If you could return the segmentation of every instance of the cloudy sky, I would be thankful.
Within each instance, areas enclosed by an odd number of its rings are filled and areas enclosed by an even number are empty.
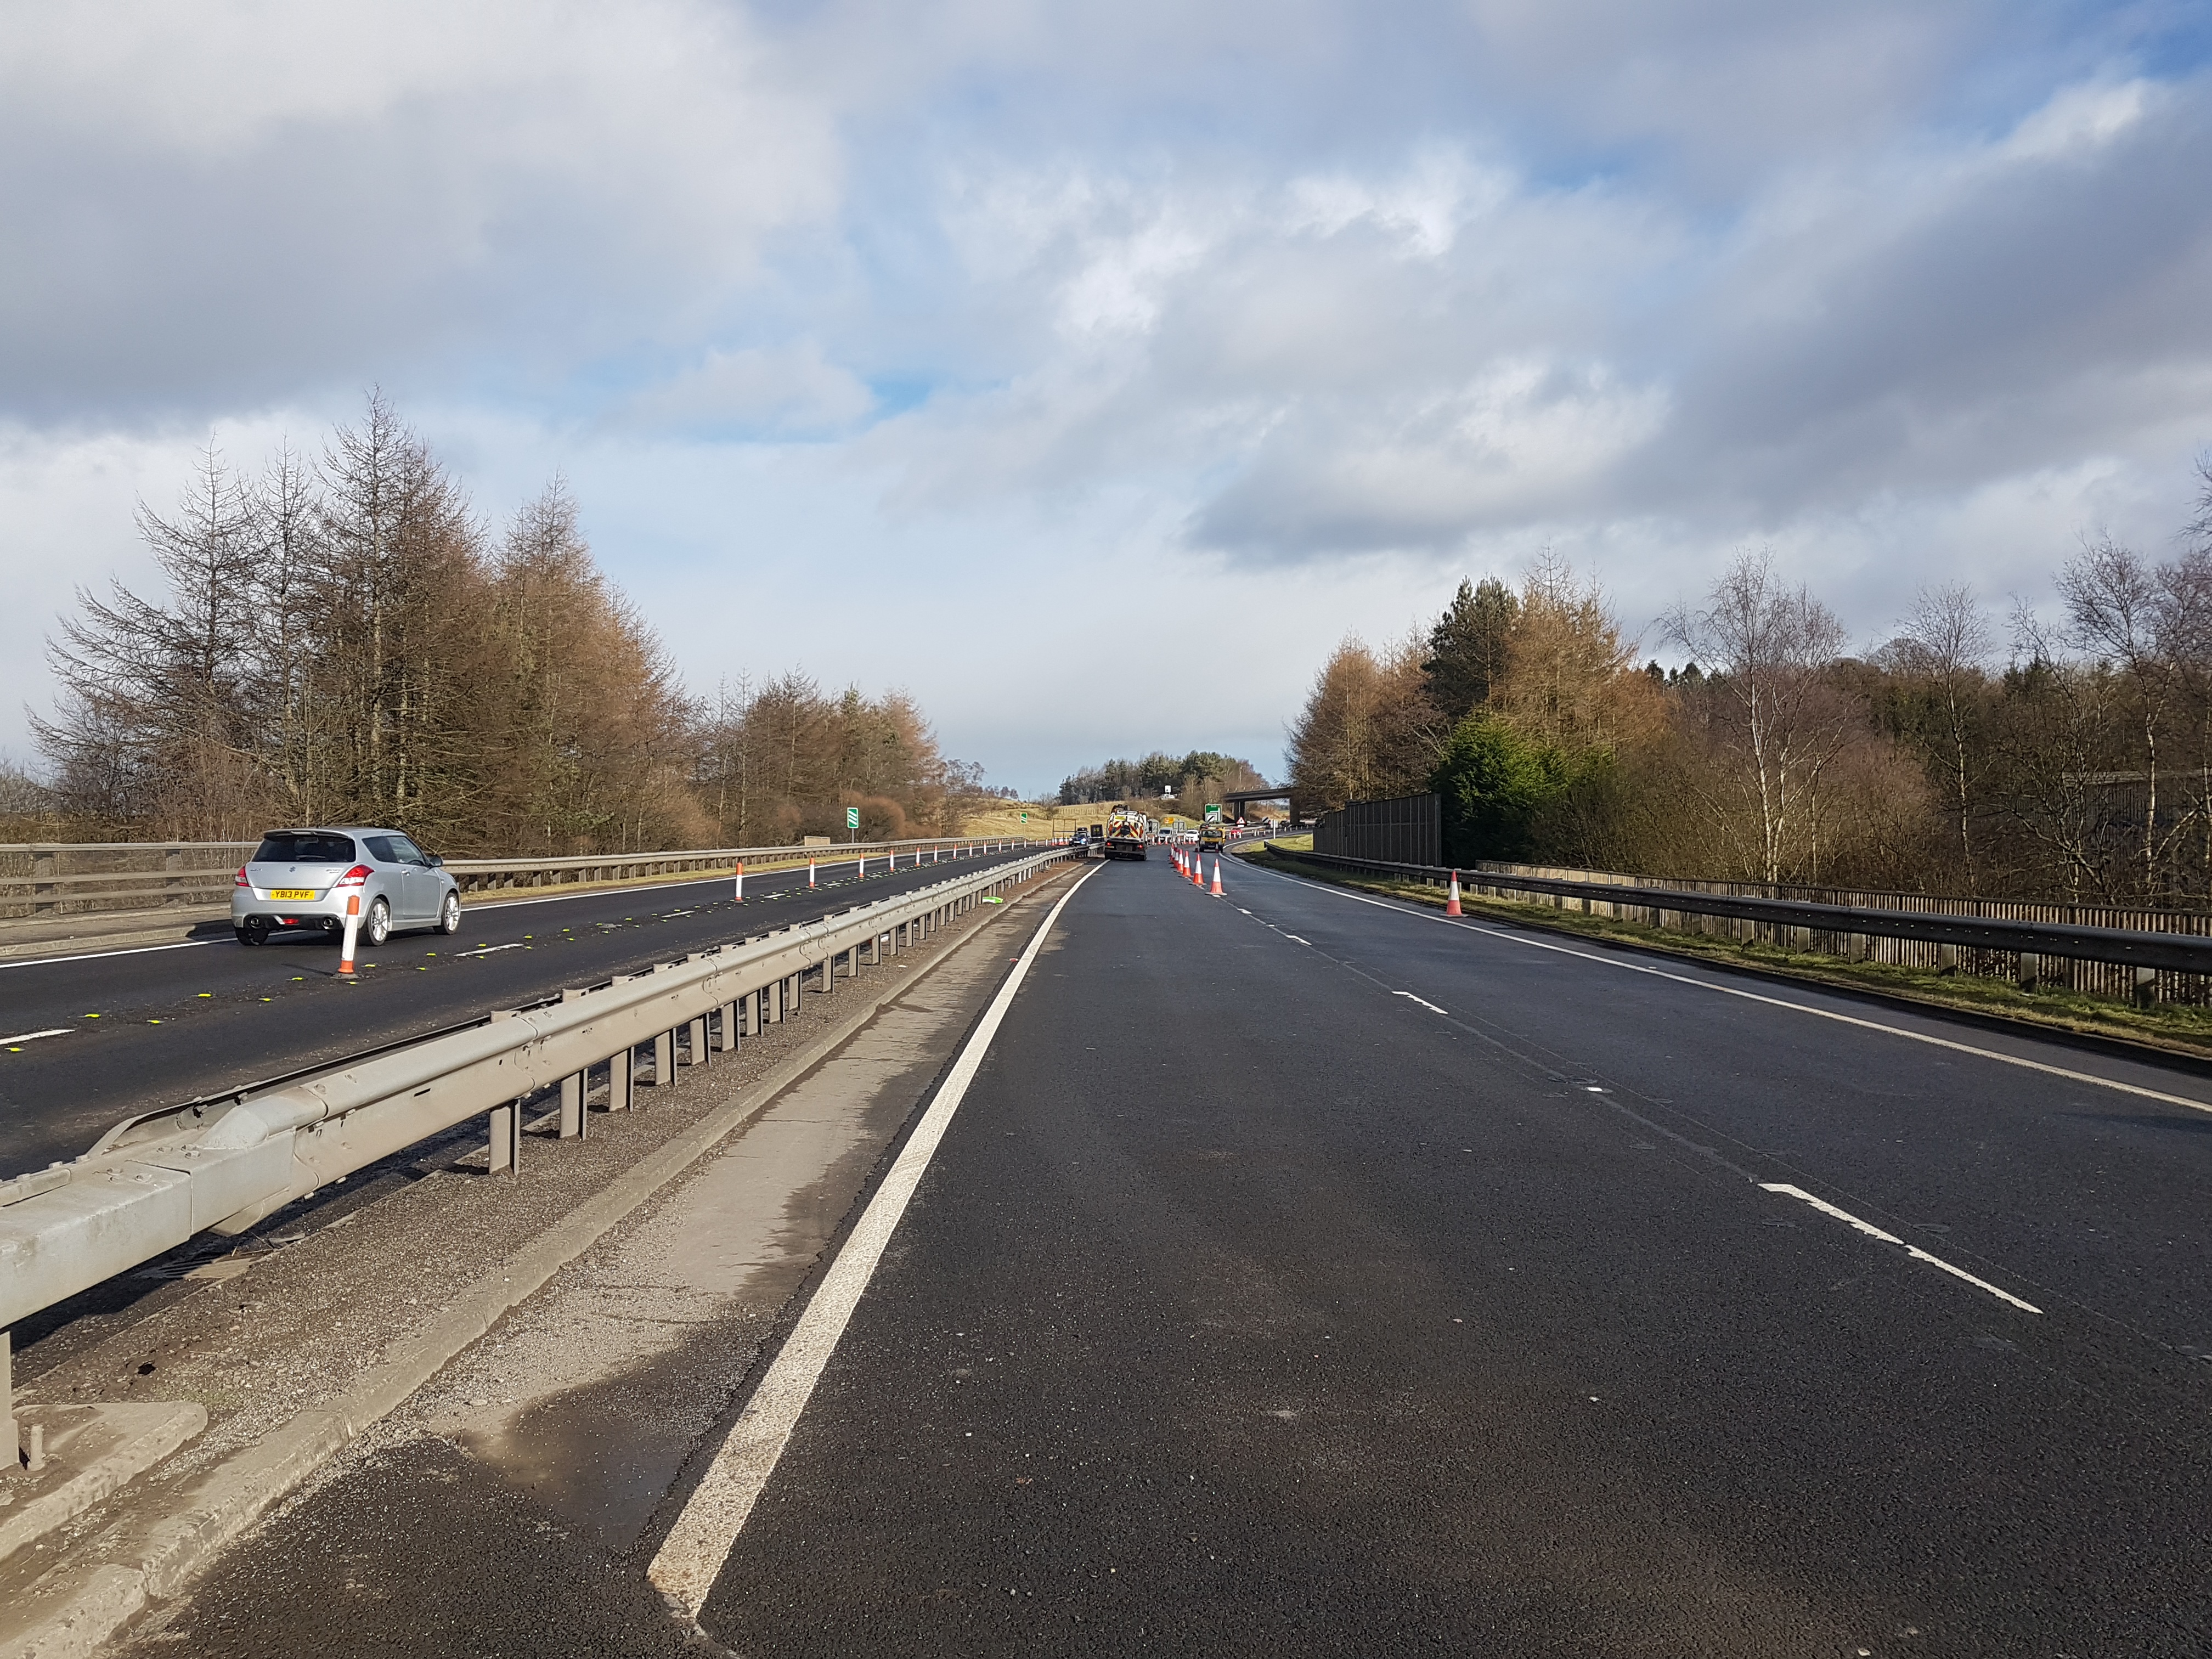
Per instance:
[[[1319,659],[1347,631],[1392,636],[1439,608],[1462,574],[1516,575],[1547,545],[1601,577],[1632,631],[1705,586],[1736,549],[1766,545],[1871,641],[1932,578],[2033,603],[2084,532],[2170,552],[2212,418],[2212,5],[1911,0],[1242,0],[556,4],[75,3],[9,9],[0,60],[0,753],[31,760],[21,706],[46,698],[40,641],[76,583],[145,580],[133,503],[170,504],[208,437],[249,468],[283,434],[312,444],[379,384],[498,518],[564,471],[603,562],[652,617],[694,687],[788,669],[915,693],[952,751],[1029,790],[1109,753],[1217,745],[1278,771],[1283,732]]]

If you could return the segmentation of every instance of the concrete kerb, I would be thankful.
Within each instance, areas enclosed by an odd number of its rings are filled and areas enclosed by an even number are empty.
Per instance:
[[[183,1510],[149,1524],[136,1535],[135,1565],[100,1564],[58,1571],[24,1599],[42,1603],[0,1641],[0,1659],[88,1659],[150,1601],[173,1598],[226,1545],[256,1522],[326,1460],[392,1410],[635,1209],[768,1108],[779,1095],[840,1049],[883,1009],[972,945],[1004,907],[976,905],[975,928],[934,959],[854,1001],[846,1018],[750,1087],[626,1171],[605,1189],[486,1273],[417,1338],[387,1348],[386,1358],[330,1401],[306,1410],[216,1468],[192,1488]],[[1073,867],[1060,865],[1039,874],[1062,879]]]

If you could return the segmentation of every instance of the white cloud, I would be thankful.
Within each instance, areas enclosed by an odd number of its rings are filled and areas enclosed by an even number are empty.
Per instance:
[[[558,466],[574,481],[601,556],[663,628],[694,681],[798,661],[830,680],[904,681],[938,717],[950,746],[1034,783],[1105,749],[1249,743],[1264,765],[1316,659],[1346,627],[1394,635],[1441,603],[1463,568],[1516,569],[1547,544],[1600,570],[1632,626],[1702,584],[1736,546],[1769,543],[1871,636],[1933,575],[2027,593],[2090,527],[2161,548],[2184,508],[2190,457],[2212,440],[2211,81],[2138,51],[2129,15],[1863,0],[1812,8],[1754,0],[1437,0],[1376,15],[1345,0],[952,0],[923,8],[847,0],[801,8],[660,0],[619,9],[496,1],[481,7],[76,6],[27,12],[0,40],[0,558],[25,604],[1,636],[13,697],[40,696],[34,636],[73,579],[143,568],[128,532],[131,496],[167,499],[209,427],[250,465],[282,410],[307,432],[380,381],[500,514]],[[1194,662],[1227,648],[1245,668],[1200,715],[1165,676],[1111,708],[1029,694],[1129,659]]]
[[[775,347],[709,352],[699,366],[638,394],[628,406],[629,417],[641,425],[683,429],[799,435],[846,428],[870,412],[876,400],[867,386],[848,370],[826,361],[816,342],[801,341]]]

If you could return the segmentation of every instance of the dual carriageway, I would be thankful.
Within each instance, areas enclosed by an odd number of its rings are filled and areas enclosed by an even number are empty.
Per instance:
[[[2211,1650],[2212,1407],[2212,1079],[2203,1067],[1419,908],[1231,863],[1216,900],[1155,861],[1057,876],[948,945],[927,997],[894,1000],[782,1093],[804,1124],[866,1120],[810,1178],[753,1200],[775,1224],[731,1243],[742,1206],[705,1196],[777,1119],[751,1119],[582,1285],[552,1281],[374,1433],[116,1639],[121,1651],[390,1653],[851,1652],[2193,1654]],[[196,950],[0,971],[40,1001],[26,1027],[102,1016],[5,1058],[9,1167],[76,1149],[149,1086],[189,1094],[578,983],[890,890],[803,891],[803,872],[741,921],[710,884],[472,910],[459,940],[401,937],[357,986],[330,978],[330,947]],[[688,1343],[530,1396],[489,1429],[531,1323],[602,1316],[709,1256],[739,1266],[686,1292]],[[694,1402],[656,1454],[595,1462],[623,1392]],[[161,1291],[165,1319],[226,1294],[221,1282]],[[127,1328],[135,1291],[88,1299],[82,1318]],[[25,1373],[73,1341],[64,1317],[29,1342]]]

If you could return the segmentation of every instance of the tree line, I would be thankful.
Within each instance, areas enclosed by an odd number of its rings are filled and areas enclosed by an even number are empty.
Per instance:
[[[1660,617],[1655,630],[1684,666],[1644,661],[1595,584],[1547,557],[1515,589],[1495,579],[1465,581],[1435,622],[1381,649],[1347,639],[1322,668],[1290,735],[1291,781],[1302,816],[1362,799],[1432,791],[1442,799],[1448,858],[1537,861],[1658,874],[2142,906],[2201,905],[2212,898],[2212,458],[2199,465],[2196,512],[2164,560],[2103,537],[2085,542],[2056,574],[2054,615],[2015,602],[2002,617],[1964,584],[1924,586],[1885,641],[1856,653],[1832,610],[1759,552],[1739,556],[1705,595]]]
[[[1267,781],[1248,761],[1214,751],[1195,750],[1178,757],[1157,750],[1137,760],[1115,759],[1079,769],[1062,781],[1057,799],[1064,805],[1164,800],[1170,796],[1187,816],[1194,816],[1204,802],[1219,802],[1226,791],[1267,788]]]
[[[827,692],[799,672],[725,686],[711,699],[690,696],[653,629],[599,570],[580,527],[578,505],[559,479],[495,530],[477,517],[459,483],[381,395],[371,395],[361,421],[336,428],[314,457],[281,446],[258,475],[235,473],[211,445],[174,513],[137,512],[166,592],[83,591],[48,643],[58,696],[31,724],[45,776],[9,768],[0,778],[0,812],[16,839],[249,839],[273,823],[386,823],[443,850],[528,855],[787,842],[808,833],[844,834],[846,806],[859,805],[867,836],[950,834],[983,793],[980,769],[943,757],[927,720],[905,693]]]

